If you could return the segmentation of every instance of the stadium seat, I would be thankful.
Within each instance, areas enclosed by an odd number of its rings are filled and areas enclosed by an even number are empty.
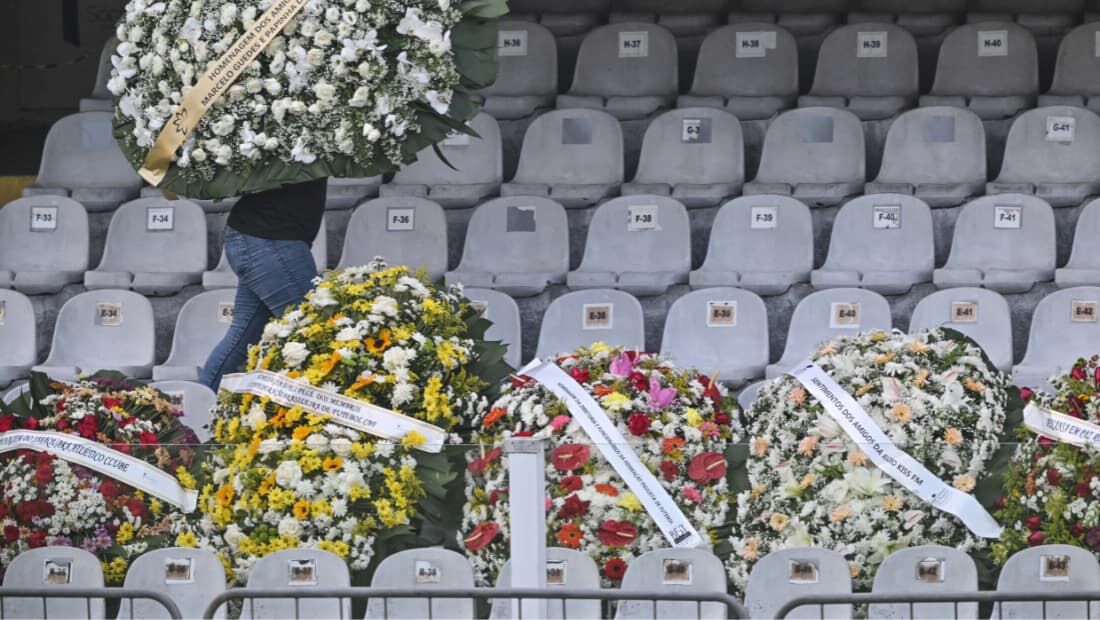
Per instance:
[[[744,185],[743,194],[773,194],[790,195],[812,206],[831,206],[839,203],[849,196],[862,192],[865,180],[865,158],[863,129],[858,118],[849,112],[832,108],[814,107],[787,111],[779,115],[768,128],[764,141],[758,171],[754,180]]]
[[[114,112],[114,95],[106,88],[113,68],[111,58],[118,45],[117,37],[111,36],[104,45],[100,54],[95,83],[90,97],[81,99],[79,103],[79,112],[99,111]]]
[[[131,378],[149,378],[154,363],[155,347],[155,326],[152,306],[146,298],[135,292],[122,290],[93,290],[75,296],[65,302],[58,314],[48,357],[42,365],[32,368],[57,380],[72,381],[82,372],[88,374],[101,370],[116,370]]]
[[[224,335],[232,321],[236,289],[217,289],[202,293],[191,298],[183,305],[177,317],[170,354],[163,364],[153,368],[153,379],[160,380],[197,381],[207,357]]]
[[[987,289],[972,287],[960,287],[938,291],[922,298],[917,304],[910,318],[909,333],[943,327],[958,331],[974,340],[985,352],[994,366],[1005,372],[1010,372],[1013,360],[1013,342],[1011,316],[1007,301],[997,292]]]
[[[791,316],[783,357],[776,363],[768,366],[765,373],[766,378],[771,379],[778,377],[813,353],[819,345],[830,339],[878,330],[890,331],[892,325],[891,310],[888,302],[879,294],[865,289],[847,288],[837,288],[815,292],[800,301]]]
[[[148,296],[172,295],[187,285],[198,284],[207,265],[207,232],[205,215],[199,206],[186,200],[169,201],[163,198],[143,198],[124,204],[114,212],[107,234],[103,256],[98,267],[84,275],[84,286],[89,289],[131,289]]]
[[[189,198],[165,192],[165,191],[155,187],[148,186],[142,188],[139,194],[139,198],[153,198],[160,199],[167,198],[171,200],[186,200],[199,206],[207,213],[228,213],[240,198],[238,197],[232,197],[221,199],[197,199]]]
[[[1011,22],[986,22],[978,24],[965,24],[950,32],[941,44],[934,82],[930,94],[920,96],[920,106],[951,106],[969,109],[985,120],[1008,118],[1034,105],[1038,89],[1038,64],[1035,39],[1031,32],[1019,25]]]
[[[672,197],[688,207],[709,207],[718,205],[727,196],[739,194],[744,180],[744,160],[741,128],[737,118],[723,111],[705,108],[681,108],[663,113],[649,124],[643,141],[637,173],[632,181],[623,185],[622,195],[651,194]]]
[[[0,387],[7,387],[17,380],[25,378],[37,360],[37,337],[35,313],[31,301],[24,295],[15,291],[0,289],[0,341],[3,345],[0,349]]]
[[[505,356],[505,361],[514,368],[519,368],[521,364],[522,349],[521,344],[521,321],[518,307],[515,301],[505,293],[495,290],[479,288],[466,288],[465,295],[475,307],[484,307],[483,316],[493,324],[486,332],[485,341],[501,341],[507,348]]]
[[[226,577],[221,561],[211,551],[195,548],[171,547],[148,551],[136,557],[128,568],[123,585],[124,589],[154,591],[165,595],[177,605],[184,618],[202,618],[207,605],[219,594],[226,589]],[[132,602],[123,598],[116,618],[169,619],[169,615],[160,604],[148,600],[136,599]],[[225,618],[225,606],[215,614],[215,618]]]
[[[379,176],[356,178],[342,178],[330,177],[327,182],[326,195],[326,209],[337,210],[352,209],[364,201],[378,196],[383,176]]]
[[[155,381],[151,385],[164,393],[182,400],[183,416],[179,421],[194,431],[200,443],[210,439],[213,431],[210,427],[212,420],[212,411],[217,403],[217,396],[211,389],[202,384],[190,381],[178,380],[167,380],[163,381]]]
[[[573,109],[552,111],[537,117],[526,130],[516,172],[512,181],[501,185],[501,196],[538,196],[552,198],[567,208],[587,207],[618,192],[623,181],[623,141],[621,128],[617,120],[607,113],[594,110]]]
[[[476,91],[475,96],[481,99],[481,109],[486,113],[500,120],[512,120],[528,117],[538,109],[553,107],[558,88],[558,64],[556,43],[553,34],[544,27],[536,23],[520,21],[501,21],[499,25],[497,52],[498,71],[496,81],[489,87]]]
[[[862,120],[878,120],[890,118],[916,104],[919,88],[917,45],[912,35],[899,26],[883,23],[866,23],[841,26],[828,34],[819,52],[813,85],[808,95],[798,98],[799,107],[836,107],[853,113]]]
[[[929,206],[920,200],[903,194],[876,194],[855,198],[840,208],[833,225],[827,257],[823,266],[811,273],[811,284],[818,289],[840,287],[861,287],[886,295],[899,295],[908,292],[913,285],[930,281],[934,267],[933,223]]]
[[[470,598],[430,598],[432,590],[445,589],[468,589],[474,587],[474,576],[472,567],[464,556],[452,550],[428,547],[401,551],[383,558],[374,573],[371,582],[371,588],[410,589],[424,593],[424,597],[390,598],[368,598],[366,618],[383,620],[431,618],[474,619],[474,600]]]
[[[781,549],[769,554],[759,560],[752,568],[746,588],[745,605],[752,618],[775,618],[777,612],[785,603],[796,598],[816,595],[851,594],[851,578],[847,560],[837,551],[815,547]],[[801,606],[791,611],[785,618],[811,618],[836,619],[853,617],[851,605],[814,605]]]
[[[3,396],[3,401],[9,404],[21,396],[28,391],[29,391],[30,387],[28,382],[24,381],[13,386],[6,391]]]
[[[90,212],[112,210],[122,203],[137,197],[143,182],[121,152],[112,134],[112,112],[83,112],[61,118],[51,127],[44,146],[39,171],[35,183],[24,191],[24,196],[54,195],[70,197],[80,203]]]
[[[14,200],[6,204],[0,211],[0,288],[14,288],[30,295],[58,293],[64,285],[82,282],[89,260],[89,229],[87,213],[80,204],[68,198],[56,196],[36,196]]]
[[[569,267],[569,233],[566,212],[561,205],[549,199],[530,197],[506,197],[489,201],[475,209],[468,225],[462,259],[457,269],[446,274],[446,283],[494,289],[515,297],[526,297],[541,294],[549,284],[563,284]]]
[[[691,264],[690,226],[686,210],[682,204],[670,198],[650,195],[619,197],[601,205],[593,213],[589,226],[583,259],[577,269],[568,273],[566,282],[570,289],[599,288],[617,288],[638,296],[661,295],[673,284],[687,283]]]
[[[1047,92],[1039,96],[1038,105],[1043,106],[1062,105],[1084,107],[1096,112],[1100,112],[1100,80],[1096,79],[1100,72],[1100,55],[1096,54],[1096,42],[1100,32],[1100,21],[1081,25],[1069,32],[1061,41],[1059,48],[1051,86]]]
[[[1036,305],[1032,317],[1027,349],[1022,361],[1013,368],[1013,377],[1015,385],[1049,389],[1047,382],[1051,376],[1069,369],[1078,358],[1088,358],[1100,351],[1100,325],[1097,321],[1100,301],[1100,287],[1083,286],[1058,290],[1048,295]]]
[[[546,587],[552,590],[556,588],[599,589],[601,580],[599,569],[591,557],[580,551],[563,547],[546,547],[546,566],[547,572]],[[571,618],[602,618],[601,602],[597,600],[579,599],[547,599],[545,619],[563,620]],[[517,599],[493,599],[489,620],[513,620],[512,603]],[[501,569],[497,578],[496,586],[502,588],[511,587],[511,560],[507,560]]]
[[[68,546],[49,546],[30,549],[16,556],[7,567],[3,579],[3,588],[47,588],[61,590],[93,588],[104,588],[104,581],[100,560],[93,554],[80,548]],[[17,598],[5,596],[0,602],[0,611],[4,618],[85,618],[89,620],[102,620],[105,616],[104,600],[100,598]]]
[[[320,588],[346,588],[350,586],[350,577],[346,560],[338,555],[319,549],[300,548],[276,551],[257,560],[248,575],[247,587],[258,589],[271,588],[284,589],[291,587],[303,591]],[[280,618],[350,618],[350,600],[329,598],[258,598],[244,600],[241,618],[269,619]]]
[[[1100,193],[1100,117],[1085,109],[1068,106],[1052,106],[1027,111],[1015,119],[1008,135],[1000,175],[986,186],[986,194],[1015,193],[1032,194],[1045,200],[1053,207],[1078,206],[1088,196]]]
[[[541,0],[510,0],[509,5],[509,18],[536,21],[551,31],[556,36],[573,35],[583,33],[595,26],[610,9],[611,0],[556,0],[552,3]]]
[[[663,593],[726,593],[726,574],[721,561],[708,550],[697,548],[674,548],[670,549],[656,549],[642,554],[631,561],[622,579],[620,590],[626,597],[633,591],[659,596]],[[697,618],[715,619],[728,617],[729,610],[723,604],[692,601],[662,601],[656,602],[624,599],[618,604],[615,620],[627,620],[655,618]]]
[[[887,134],[880,168],[876,179],[866,184],[865,193],[891,193],[910,194],[924,201],[931,207],[947,207],[960,205],[971,197],[983,193],[986,180],[985,130],[981,120],[972,112],[958,108],[942,106],[914,109],[901,114],[891,125]]]
[[[997,583],[997,592],[1062,593],[1095,592],[1100,586],[1100,568],[1095,557],[1089,550],[1066,544],[1050,544],[1023,549],[1010,556],[1001,570]],[[1076,618],[1091,617],[1100,612],[1100,601],[1053,601],[1003,602],[994,604],[992,618]]]
[[[871,593],[889,595],[930,595],[973,594],[978,591],[978,572],[973,559],[965,552],[955,548],[935,545],[922,545],[898,550],[886,557],[876,571]],[[870,605],[868,616],[874,618],[978,618],[978,606],[977,602],[949,603],[917,603],[911,607],[906,603]]]
[[[848,23],[883,22],[895,23],[917,37],[931,37],[939,34],[959,23],[959,16],[966,11],[967,0],[927,0],[917,3],[906,0],[862,0],[858,11],[851,12],[848,16]]]
[[[749,384],[738,393],[737,397],[738,403],[744,411],[749,411],[757,400],[760,390],[767,383],[766,379]]]
[[[201,281],[204,288],[209,290],[220,288],[236,288],[239,280],[229,264],[223,248],[219,261],[214,270],[203,272]],[[327,265],[327,239],[326,224],[323,217],[317,237],[311,247],[311,254],[313,255],[318,272],[323,272]]]
[[[718,212],[713,223],[706,257],[700,269],[690,272],[689,283],[694,288],[724,286],[744,288],[760,295],[778,295],[784,293],[794,284],[809,281],[814,258],[813,225],[811,213],[806,205],[790,197],[762,194],[737,198],[725,204]]]
[[[933,281],[937,287],[982,286],[1004,293],[1020,293],[1028,291],[1038,282],[1048,282],[1054,278],[1056,247],[1054,214],[1050,206],[1040,198],[1017,194],[979,197],[966,204],[956,220],[950,254],[944,267],[933,272]]]
[[[338,269],[366,265],[376,257],[381,257],[391,265],[406,265],[413,269],[424,268],[432,280],[442,277],[447,267],[447,232],[446,219],[442,208],[430,200],[412,197],[378,198],[360,205],[349,220]]]
[[[1063,35],[1076,23],[1080,21],[1080,16],[1086,7],[1086,0],[1044,0],[1038,3],[1027,0],[975,0],[967,17],[967,22],[977,22],[997,20],[1007,21],[1014,20],[1037,35]]]
[[[1100,198],[1090,202],[1082,209],[1077,219],[1071,255],[1065,267],[1057,269],[1055,273],[1055,283],[1062,288],[1085,285],[1100,286],[1100,248],[1097,247],[1096,240],[1100,238]]]
[[[496,120],[486,113],[479,113],[468,125],[480,138],[455,131],[437,145],[427,147],[419,152],[417,161],[404,166],[395,173],[392,181],[381,186],[381,197],[395,197],[410,196],[427,198],[446,208],[467,208],[473,206],[486,197],[498,195],[503,173],[502,151],[500,130]],[[442,153],[444,160],[436,153],[436,148]]]
[[[677,366],[695,368],[719,381],[735,386],[763,377],[769,358],[768,318],[764,302],[754,293],[741,289],[721,287],[696,290],[677,299],[667,311],[662,340],[661,354],[670,358]]]
[[[567,94],[557,96],[556,105],[559,109],[585,108],[605,111],[621,120],[644,119],[659,109],[669,107],[674,103],[678,90],[678,61],[676,41],[671,32],[657,24],[638,22],[611,24],[597,28],[588,33],[581,45],[571,87]]]
[[[536,356],[545,359],[599,342],[628,349],[645,350],[643,312],[639,301],[628,293],[611,289],[596,289],[571,292],[555,299],[548,307],[542,317]]]
[[[751,22],[734,24],[717,29],[706,37],[701,46],[692,85],[688,94],[680,96],[677,101],[677,107],[707,107],[724,108],[742,121],[769,119],[782,110],[794,107],[798,92],[798,52],[794,37],[784,29],[768,23]]]
[[[845,15],[851,8],[849,0],[731,0],[731,12],[728,19],[732,23],[747,21],[772,21],[785,28],[797,36],[814,35],[824,33],[843,21]]]

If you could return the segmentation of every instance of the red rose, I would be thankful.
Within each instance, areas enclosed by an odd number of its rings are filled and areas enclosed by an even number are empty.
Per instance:
[[[1046,473],[1046,479],[1050,485],[1058,485],[1061,479],[1061,475],[1059,471],[1054,468],[1049,468]]]
[[[152,432],[141,432],[139,436],[139,441],[141,445],[146,446],[154,446],[158,445],[158,438],[156,434]]]
[[[131,447],[129,443],[119,442],[114,442],[109,446],[115,450],[121,452],[125,454],[131,454]]]
[[[108,409],[111,409],[115,407],[121,407],[122,402],[110,396],[104,396],[101,401],[104,407]]]
[[[1025,520],[1025,526],[1030,530],[1034,532],[1039,530],[1041,526],[1041,521],[1040,517],[1036,515],[1032,515]]]
[[[0,415],[0,432],[7,432],[13,427],[14,417],[10,415]]]
[[[717,411],[714,415],[714,419],[715,423],[721,426],[725,426],[729,424],[731,420],[730,416],[726,413],[721,411]]]
[[[556,469],[560,471],[572,471],[580,468],[589,461],[590,452],[588,446],[581,444],[566,444],[556,448],[551,452],[550,459]]]
[[[675,462],[668,460],[664,460],[660,465],[660,470],[662,475],[666,480],[671,481],[675,479],[679,474],[679,467]]]
[[[575,475],[564,477],[559,483],[560,487],[567,492],[574,492],[578,490],[582,487],[583,483],[580,477]]]
[[[636,436],[641,436],[648,432],[651,424],[649,417],[641,413],[633,413],[629,418],[628,423],[629,429],[632,434]]]
[[[143,520],[148,520],[149,516],[148,510],[144,503],[136,499],[131,499],[125,504],[131,514],[135,517],[140,518]]]
[[[625,546],[633,542],[637,536],[637,529],[632,523],[625,521],[607,520],[601,524],[598,530],[597,535],[601,542],[606,545],[614,547]]]
[[[33,417],[29,417],[24,420],[23,424],[25,429],[33,430],[37,429],[39,425],[37,419]]]
[[[103,480],[100,485],[99,491],[102,496],[109,501],[114,500],[119,495],[119,487],[113,480]]]
[[[43,485],[49,482],[53,476],[52,466],[48,464],[41,464],[37,466],[35,475],[37,483]]]
[[[1031,388],[1025,387],[1020,388],[1019,394],[1021,399],[1025,401],[1029,401],[1034,395],[1034,391]]]
[[[20,539],[20,527],[13,525],[7,525],[4,529],[4,538],[7,543],[13,543]]]
[[[471,533],[464,538],[464,542],[467,549],[471,551],[477,551],[490,544],[500,531],[499,526],[494,522],[483,522],[476,527]]]
[[[1070,375],[1073,379],[1078,380],[1084,380],[1086,375],[1082,367],[1076,365],[1071,371]]]
[[[494,489],[490,494],[489,499],[489,505],[495,505],[499,499],[499,491]]]
[[[46,534],[45,530],[38,529],[31,533],[27,538],[29,547],[34,548],[42,547],[46,545]]]
[[[637,371],[633,371],[629,377],[629,380],[634,389],[639,392],[647,392],[649,385],[649,381],[647,376]]]
[[[1086,530],[1083,525],[1079,523],[1074,525],[1070,528],[1070,532],[1072,536],[1076,537],[1080,537],[1084,534]]]
[[[64,432],[70,428],[70,423],[66,420],[58,420],[55,425],[57,430]]]
[[[1027,541],[1028,545],[1032,547],[1042,545],[1044,541],[1044,534],[1040,531],[1036,531],[1028,536]]]
[[[78,433],[85,438],[95,438],[98,427],[97,421],[95,417],[91,415],[85,415],[77,424]]]
[[[477,474],[483,473],[489,465],[499,457],[502,453],[502,449],[498,447],[492,449],[482,457],[475,459],[468,464],[467,468],[469,472]]]
[[[616,581],[621,580],[626,570],[626,562],[619,558],[612,558],[607,561],[604,567],[604,574],[609,580]]]
[[[587,369],[579,367],[575,367],[570,370],[570,376],[576,381],[583,384],[590,382],[590,373]]]
[[[590,502],[580,500],[574,493],[566,498],[562,506],[557,513],[559,518],[566,519],[582,516],[589,511]]]
[[[700,483],[708,483],[722,479],[726,474],[726,462],[724,457],[721,453],[713,452],[707,452],[695,456],[691,461],[688,468],[688,475],[691,480]]]
[[[993,506],[995,510],[1000,510],[1004,508],[1007,501],[1007,497],[1002,495],[997,498],[994,503]]]

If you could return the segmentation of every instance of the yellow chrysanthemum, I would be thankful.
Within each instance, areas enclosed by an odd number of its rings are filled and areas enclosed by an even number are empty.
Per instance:
[[[119,528],[116,534],[116,541],[120,544],[125,544],[133,538],[134,530],[132,523],[127,522],[122,524]]]

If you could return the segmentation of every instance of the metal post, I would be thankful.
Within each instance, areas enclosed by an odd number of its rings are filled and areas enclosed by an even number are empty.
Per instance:
[[[533,588],[544,589],[546,585],[546,523],[545,446],[542,440],[527,438],[512,438],[504,441],[504,451],[508,456],[509,480],[511,583],[512,588]],[[512,618],[546,618],[546,599],[512,599]]]

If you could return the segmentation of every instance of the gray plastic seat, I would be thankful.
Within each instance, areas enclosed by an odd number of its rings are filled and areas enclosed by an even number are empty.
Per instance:
[[[172,194],[171,200],[185,200],[200,206],[205,213],[228,213],[237,202],[240,197],[233,197],[218,199],[197,199]],[[139,198],[152,198],[161,199],[166,197],[164,191],[155,187],[148,186],[142,188],[139,194]]]
[[[1100,27],[1100,22],[1091,22],[1076,27],[1062,38],[1058,50],[1051,86],[1047,92],[1039,96],[1038,105],[1043,106],[1062,105],[1084,107],[1096,112],[1100,112],[1100,82],[1097,78],[1100,74],[1100,57],[1096,53],[1096,42]]]
[[[933,281],[937,287],[982,286],[1004,293],[1020,293],[1028,291],[1038,282],[1049,282],[1054,276],[1056,247],[1054,215],[1050,205],[1040,198],[1018,194],[1005,194],[978,198],[966,204],[956,220],[950,254],[944,266],[933,273]]]
[[[986,194],[1014,193],[1031,194],[1042,198],[1055,207],[1080,205],[1086,197],[1100,193],[1100,118],[1094,113],[1081,108],[1068,106],[1051,106],[1027,111],[1015,119],[1008,135],[1000,175],[986,186]]]
[[[814,206],[831,206],[839,203],[849,196],[862,193],[866,175],[865,167],[864,135],[860,120],[853,114],[844,110],[822,107],[812,107],[787,111],[779,115],[768,128],[764,141],[758,171],[754,180],[744,185],[744,195],[763,194],[788,195]]]
[[[656,24],[640,22],[626,22],[598,27],[587,34],[581,44],[571,87],[567,94],[559,95],[555,101],[558,108],[586,108],[606,111],[618,119],[643,119],[662,108],[670,107],[675,100],[678,90],[678,62],[676,41],[671,32]]]
[[[661,354],[668,357],[679,366],[697,369],[721,382],[736,386],[762,377],[769,360],[769,340],[767,312],[763,301],[754,293],[740,289],[723,287],[697,290],[678,298],[669,309],[666,317],[662,339]]]
[[[972,594],[978,592],[978,575],[974,560],[964,552],[954,548],[935,545],[925,545],[901,549],[886,557],[877,569],[872,588],[872,593],[894,595],[927,594],[931,595]],[[978,604],[973,601],[957,604],[949,603],[917,603],[911,607],[906,603],[869,605],[868,617],[877,619],[906,618],[913,620],[935,620],[941,618],[978,618]]]
[[[544,312],[540,328],[536,356],[545,359],[599,342],[628,349],[645,350],[643,310],[637,299],[628,293],[611,289],[595,289],[568,293],[554,300]]]
[[[209,426],[212,420],[212,412],[217,400],[216,394],[209,388],[202,384],[190,381],[178,380],[153,381],[152,386],[167,394],[182,399],[183,415],[179,422],[191,428],[201,443],[207,441],[212,435],[212,430]]]
[[[326,209],[335,210],[352,209],[364,201],[378,196],[382,180],[382,175],[372,177],[350,178],[340,178],[330,177],[327,182],[326,195]]]
[[[743,288],[764,296],[783,294],[794,284],[809,281],[814,259],[813,226],[811,213],[806,205],[790,197],[763,194],[737,198],[723,205],[713,221],[707,255],[700,269],[690,272],[689,283],[694,288],[727,286]]]
[[[1100,249],[1096,245],[1096,240],[1100,238],[1100,199],[1089,202],[1079,213],[1076,225],[1072,249],[1069,259],[1065,267],[1055,270],[1055,283],[1062,288],[1085,285],[1100,285]]]
[[[946,327],[960,332],[974,340],[985,352],[995,366],[1005,372],[1010,372],[1013,360],[1013,342],[1010,310],[1007,301],[997,292],[987,289],[971,287],[961,287],[938,291],[922,298],[917,304],[910,318],[909,332],[914,333],[939,327]]]
[[[906,0],[861,0],[858,11],[849,12],[848,23],[885,22],[895,23],[917,37],[931,37],[939,34],[959,23],[959,16],[965,12],[967,7],[967,0],[927,0],[917,3]]]
[[[122,153],[112,135],[112,112],[82,112],[61,118],[51,127],[46,139],[36,183],[24,191],[24,196],[54,195],[71,197],[91,212],[110,210],[125,202],[138,196],[143,182]]]
[[[371,588],[392,588],[411,589],[425,594],[424,598],[368,598],[366,619],[407,619],[412,620],[430,617],[473,620],[474,616],[474,601],[470,598],[428,598],[432,590],[453,588],[458,589],[475,587],[473,570],[464,555],[442,548],[421,548],[402,551],[386,557],[380,562],[374,573],[371,583]]]
[[[114,112],[113,94],[108,90],[107,86],[113,68],[111,58],[119,44],[116,36],[111,36],[104,45],[100,53],[95,82],[93,89],[89,97],[80,99],[78,111],[83,112],[97,111]]]
[[[3,401],[10,404],[14,400],[21,396],[30,389],[29,382],[24,381],[13,386],[6,391],[3,396]]]
[[[741,128],[737,118],[723,111],[705,108],[682,108],[663,113],[649,124],[643,141],[637,173],[632,181],[623,185],[622,195],[651,194],[672,197],[688,207],[708,207],[717,205],[728,196],[739,194],[744,180],[744,153]]]
[[[366,265],[376,257],[382,257],[391,265],[406,265],[413,269],[424,268],[432,280],[442,277],[447,268],[447,226],[443,210],[437,203],[421,198],[409,197],[378,198],[360,205],[349,220],[338,269]]]
[[[822,268],[813,271],[810,278],[814,288],[861,287],[886,295],[899,295],[907,292],[916,284],[931,281],[934,265],[933,223],[929,206],[915,197],[899,194],[875,194],[856,198],[840,208],[833,225],[827,258]]]
[[[1035,39],[1031,32],[1016,23],[999,21],[963,25],[950,32],[941,44],[934,82],[929,94],[920,96],[920,106],[951,106],[969,109],[985,120],[1008,118],[1034,105],[1038,90],[1038,64]]]
[[[972,112],[958,108],[942,106],[914,109],[901,114],[891,125],[887,134],[880,168],[876,179],[866,184],[865,193],[897,193],[914,195],[932,207],[957,206],[973,196],[983,194],[986,180],[986,160],[985,131],[981,120]]]
[[[560,547],[546,547],[547,580],[546,588],[599,589],[601,584],[599,569],[591,557],[577,550]],[[545,618],[556,620],[579,619],[584,618],[593,619],[602,617],[601,602],[597,600],[575,599],[547,599]],[[511,620],[513,599],[493,599],[489,620]],[[503,588],[511,587],[511,560],[507,560],[501,569],[497,578],[496,586]]]
[[[62,590],[92,588],[104,588],[104,581],[100,561],[96,556],[80,548],[64,546],[49,546],[27,550],[15,557],[5,571],[3,582],[4,588],[48,588]],[[58,618],[98,620],[105,618],[104,599],[62,598],[14,598],[5,596],[0,603],[3,618]]]
[[[623,138],[619,122],[607,113],[595,110],[574,109],[552,111],[537,117],[527,128],[519,158],[517,170],[512,181],[501,185],[501,196],[537,196],[551,198],[567,208],[574,208],[590,206],[611,195],[617,194],[623,181]]]
[[[569,233],[566,212],[561,205],[549,199],[529,197],[506,197],[489,201],[475,209],[468,225],[462,259],[457,269],[446,274],[446,283],[494,289],[515,297],[526,297],[541,294],[548,285],[564,283],[569,266]]]
[[[150,590],[164,594],[177,605],[184,618],[199,618],[212,600],[226,589],[226,576],[220,560],[211,551],[195,548],[173,547],[148,551],[136,557],[128,568],[122,588]],[[135,599],[131,608],[131,601],[123,598],[117,618],[166,619],[170,617],[161,605],[149,600]],[[225,617],[225,605],[214,616],[219,619]]]
[[[350,577],[346,560],[332,553],[317,549],[286,549],[263,557],[256,561],[248,576],[247,587],[256,589],[293,587],[302,590],[322,588],[346,588],[350,586]],[[262,620],[310,618],[350,618],[350,600],[330,598],[265,598],[245,600],[240,618]]]
[[[0,387],[6,387],[15,381],[26,377],[31,368],[37,362],[37,337],[35,312],[31,302],[26,296],[15,291],[0,289],[0,341],[3,345],[0,349]]]
[[[844,109],[853,113],[862,120],[878,120],[890,118],[915,105],[919,89],[918,56],[916,42],[911,34],[899,26],[885,23],[864,23],[842,26],[828,34],[820,48],[813,84],[808,95],[798,98],[799,107],[827,106]]]
[[[677,107],[710,107],[723,108],[743,121],[769,119],[782,110],[794,107],[798,93],[798,52],[795,39],[788,31],[774,24],[757,22],[729,24],[712,32],[704,40],[700,49],[693,83],[688,94],[678,97]]]
[[[90,291],[77,295],[65,302],[58,313],[49,354],[44,363],[31,369],[58,380],[71,381],[81,372],[90,374],[100,370],[115,370],[131,378],[148,378],[151,374],[155,352],[155,328],[152,306],[146,298],[132,291],[103,289]]]
[[[223,248],[219,261],[214,270],[203,272],[201,279],[203,288],[209,290],[221,288],[236,288],[239,280],[229,264]],[[311,253],[314,259],[316,268],[319,273],[325,270],[327,266],[327,232],[325,219],[323,217],[318,234],[311,247]]]
[[[792,312],[783,355],[778,362],[767,367],[765,377],[771,379],[778,377],[813,353],[819,345],[833,338],[851,336],[876,330],[888,331],[893,327],[889,303],[879,294],[865,289],[847,288],[835,288],[815,292],[801,300]]]
[[[798,36],[809,36],[823,34],[842,21],[846,12],[850,10],[850,0],[741,0],[730,3],[733,10],[729,15],[729,22],[756,21],[773,21]]]
[[[153,368],[153,379],[160,380],[198,381],[202,368],[214,347],[223,337],[232,321],[236,289],[217,289],[201,293],[189,299],[180,310],[176,320],[171,351],[164,363]]]
[[[484,307],[484,317],[493,324],[486,332],[485,341],[501,341],[507,348],[505,356],[505,361],[514,368],[519,368],[521,364],[521,324],[518,306],[511,297],[501,291],[479,288],[466,288],[465,295],[474,304]]]
[[[528,117],[538,109],[553,107],[558,88],[558,66],[557,47],[553,34],[545,27],[531,22],[503,20],[499,23],[497,51],[498,71],[496,81],[489,87],[476,91],[475,95],[481,98],[481,110],[500,120],[510,120]]]
[[[682,0],[676,3],[669,3],[662,0],[617,0],[613,5],[614,11],[608,16],[609,22],[638,21],[654,22],[669,29],[679,40],[682,46],[685,39],[703,35],[712,30],[724,19],[722,15],[727,9],[727,0]]]
[[[1100,349],[1100,325],[1097,321],[1100,301],[1100,287],[1082,286],[1059,290],[1047,295],[1035,307],[1032,317],[1027,349],[1022,361],[1012,369],[1015,385],[1049,389],[1047,382],[1049,378],[1072,367],[1078,358],[1088,359]]]
[[[762,380],[750,384],[741,389],[737,396],[738,403],[742,409],[746,411],[750,410],[757,399],[761,389],[768,381]]]
[[[205,215],[199,206],[186,200],[169,201],[163,198],[144,198],[123,205],[113,214],[107,234],[103,256],[98,267],[84,275],[84,286],[89,289],[132,289],[145,295],[154,296],[174,294],[187,285],[198,284],[207,265],[207,232]]]
[[[578,268],[567,274],[566,283],[571,289],[594,288],[617,288],[639,296],[664,294],[670,285],[687,283],[691,258],[690,226],[686,210],[682,204],[670,198],[650,195],[618,197],[598,207],[590,220],[583,259]]]
[[[967,15],[967,21],[972,22],[996,20],[1014,20],[1031,31],[1037,36],[1063,36],[1080,20],[1080,16],[1086,7],[1086,0],[1045,0],[1040,3],[1034,3],[1027,0],[976,0]]]
[[[600,22],[602,15],[607,13],[611,7],[611,0],[560,0],[550,3],[539,0],[512,0],[509,4],[509,18],[527,20],[539,23],[550,30],[555,36],[569,36],[584,33]]]
[[[844,556],[835,551],[816,547],[784,549],[770,553],[759,560],[752,568],[746,588],[745,605],[752,618],[775,618],[777,612],[786,602],[800,597],[851,593],[851,579],[848,563]],[[853,617],[851,605],[807,605],[792,610],[786,618],[822,618],[837,619]]]
[[[624,597],[633,592],[659,595],[663,593],[726,593],[726,574],[721,561],[708,550],[696,548],[653,549],[633,559],[629,564],[621,582],[620,591]],[[691,601],[643,601],[624,599],[618,605],[615,616],[616,620],[626,620],[656,618],[701,618],[713,619],[729,617],[730,610],[720,603],[699,603]]]
[[[465,208],[473,206],[486,197],[498,194],[503,174],[502,151],[500,130],[496,120],[482,111],[468,125],[480,138],[456,131],[437,145],[427,147],[419,152],[417,161],[398,170],[390,182],[381,186],[381,197],[413,196],[430,199],[446,208]],[[436,154],[437,147],[447,163]]]
[[[1089,550],[1069,545],[1058,544],[1037,546],[1019,551],[1008,559],[1000,573],[997,585],[997,592],[1022,592],[1065,593],[1093,592],[1100,588],[1100,568],[1095,557]],[[1091,617],[1100,612],[1100,603],[1093,601],[1066,601],[1062,602],[1006,602],[994,604],[991,619],[1026,618],[1067,619]]]
[[[88,266],[89,254],[89,230],[87,213],[81,205],[71,199],[57,196],[37,196],[14,200],[6,204],[0,211],[0,288],[14,288],[30,295],[57,293],[65,284],[80,283]]]

